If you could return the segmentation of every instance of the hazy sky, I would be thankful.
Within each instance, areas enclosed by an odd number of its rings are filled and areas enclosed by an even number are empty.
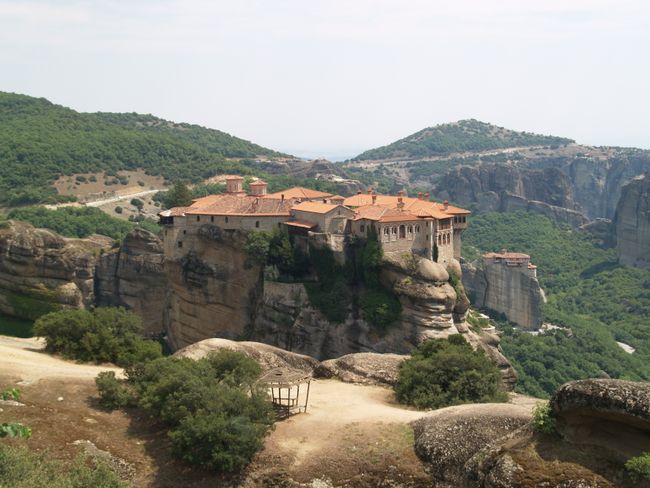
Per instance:
[[[650,0],[238,0],[220,1],[181,0],[0,1],[0,90],[40,96],[81,111],[135,111],[217,128],[270,147],[303,156],[347,157],[369,148],[385,144],[430,125],[473,117],[510,128],[567,136],[586,144],[650,147]]]

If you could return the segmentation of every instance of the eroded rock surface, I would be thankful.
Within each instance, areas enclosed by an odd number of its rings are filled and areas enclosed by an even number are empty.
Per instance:
[[[614,221],[616,232],[617,249],[620,263],[650,270],[650,171],[644,175],[636,178],[623,187],[620,200],[619,200]]]
[[[166,308],[167,282],[164,265],[164,257],[161,239],[146,230],[136,228],[128,234],[120,247],[102,255],[98,263],[95,280],[96,300],[98,306],[122,306],[133,311],[142,319],[146,333],[155,334],[163,333],[164,327],[164,313]]]
[[[42,314],[62,307],[83,308],[94,304],[94,285],[95,267],[102,253],[108,251],[113,243],[112,239],[102,236],[94,236],[84,239],[68,239],[46,229],[36,229],[29,223],[17,221],[8,221],[0,224],[0,312],[21,318],[34,319]]]
[[[279,367],[287,367],[311,373],[318,364],[317,360],[308,356],[294,353],[266,344],[245,341],[239,342],[223,339],[214,338],[201,341],[181,349],[174,354],[177,357],[185,357],[193,359],[199,359],[213,352],[225,349],[236,351],[243,353],[257,361],[261,368],[265,371]]]
[[[330,378],[334,377],[342,381],[347,382],[361,384],[370,384],[388,386],[394,386],[397,382],[399,370],[399,365],[410,356],[386,353],[384,354],[370,353],[353,353],[334,359],[323,361],[317,366],[315,373],[317,377]]]

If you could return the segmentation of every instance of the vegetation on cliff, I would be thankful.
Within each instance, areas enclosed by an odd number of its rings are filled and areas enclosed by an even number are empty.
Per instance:
[[[36,206],[15,209],[9,212],[7,218],[31,223],[35,228],[47,228],[67,237],[85,238],[93,234],[101,234],[121,241],[134,227],[141,227],[154,233],[159,233],[159,227],[157,223],[150,220],[143,220],[139,222],[132,222],[111,217],[99,209],[92,207],[64,207],[53,210],[43,207]]]
[[[142,339],[143,326],[140,318],[131,312],[121,308],[96,308],[91,311],[82,309],[66,310],[50,313],[39,318],[34,325],[34,334],[46,338],[46,351],[61,354],[67,358],[83,361],[111,362],[125,367],[152,360],[161,356],[161,347],[158,342]]]
[[[501,375],[495,364],[480,350],[476,350],[459,334],[455,334],[446,339],[429,340],[419,345],[412,357],[400,363],[398,380],[395,386],[395,390],[398,401],[421,408],[437,408],[466,403],[480,403],[500,401],[506,401],[507,396],[501,389]]]
[[[257,156],[280,156],[281,154],[222,132],[194,125],[174,123],[153,116],[130,113],[81,113],[52,103],[45,99],[0,92],[0,200],[11,205],[59,200],[50,183],[61,175],[105,171],[113,176],[117,171],[143,168],[150,174],[161,175],[169,179],[187,179],[198,181],[220,173],[236,171],[244,166],[225,158],[253,158]]]
[[[262,370],[255,361],[242,353],[222,349],[198,360],[170,357],[157,359],[128,370],[128,382],[123,382],[110,375],[102,373],[97,379],[103,404],[112,407],[122,406],[129,402],[135,404],[153,418],[160,420],[168,426],[174,455],[190,463],[219,471],[236,471],[246,466],[263,446],[263,440],[272,427],[275,417],[265,389],[255,384]]]
[[[385,146],[369,150],[357,156],[353,160],[371,160],[409,158],[415,158],[444,155],[457,152],[485,150],[527,146],[555,146],[575,142],[569,139],[559,137],[539,135],[526,132],[519,132],[506,129],[472,119],[426,128],[407,137]]]
[[[504,333],[502,348],[519,373],[518,391],[542,397],[548,396],[564,382],[578,379],[607,376],[614,378],[637,380],[650,380],[650,325],[647,319],[650,314],[650,272],[617,265],[615,250],[601,248],[591,236],[554,223],[541,215],[524,213],[500,213],[475,216],[463,237],[463,257],[473,259],[481,252],[506,249],[530,254],[534,263],[539,266],[539,280],[549,299],[543,310],[545,321],[565,328],[535,336],[514,329],[505,323],[500,324]],[[631,345],[637,350],[632,354],[625,353],[615,341]]]

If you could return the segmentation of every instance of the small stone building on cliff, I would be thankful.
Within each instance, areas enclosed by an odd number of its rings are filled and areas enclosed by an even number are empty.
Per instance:
[[[260,180],[252,181],[249,193],[243,190],[243,177],[227,177],[225,194],[212,195],[194,200],[190,206],[173,208],[160,213],[160,223],[164,225],[165,246],[167,251],[173,251],[169,247],[183,247],[187,234],[194,235],[203,224],[213,224],[225,230],[253,230],[269,231],[286,226],[292,234],[326,244],[336,251],[342,251],[347,236],[367,237],[370,228],[374,225],[384,253],[411,252],[445,264],[460,258],[461,235],[467,224],[468,211],[448,204],[430,201],[428,194],[419,194],[417,198],[404,196],[402,191],[396,196],[378,194],[371,190],[347,198],[301,187],[295,187],[271,194],[267,193],[267,184]]]

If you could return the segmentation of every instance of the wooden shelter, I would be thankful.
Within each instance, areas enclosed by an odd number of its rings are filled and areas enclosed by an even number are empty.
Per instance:
[[[273,404],[279,418],[285,418],[291,415],[307,411],[309,397],[310,385],[312,378],[311,373],[289,368],[278,367],[269,371],[260,377],[258,383],[268,388]]]

